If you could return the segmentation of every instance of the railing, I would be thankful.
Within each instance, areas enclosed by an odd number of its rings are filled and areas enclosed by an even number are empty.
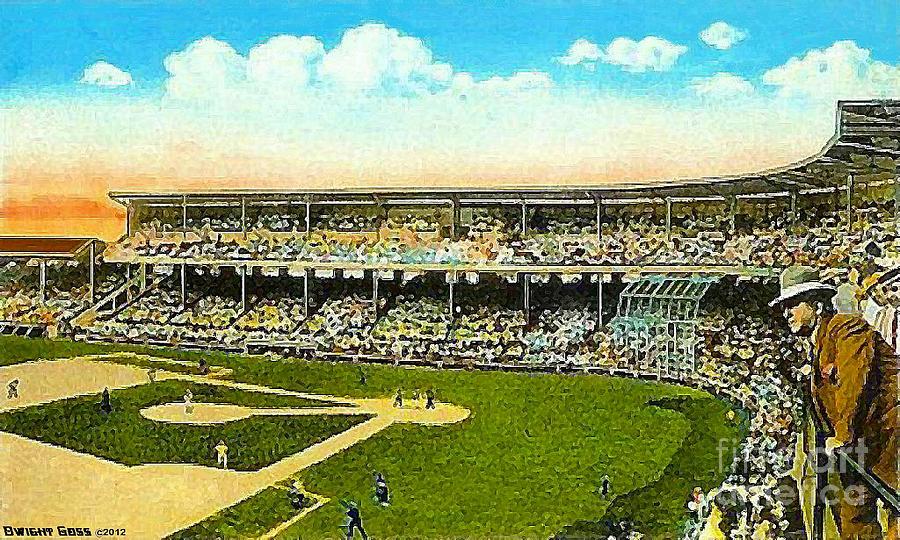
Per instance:
[[[826,439],[831,431],[825,425],[816,408],[812,405],[811,396],[806,395],[806,401],[812,416],[815,446],[812,453],[815,476],[815,492],[813,496],[812,521],[809,533],[810,540],[825,540],[825,513],[827,506],[823,495],[828,492],[830,464],[828,455],[825,451],[826,447]],[[833,454],[838,458],[838,463],[846,464],[875,496],[882,502],[889,513],[900,513],[900,494],[890,486],[876,476],[867,471],[864,466],[855,460],[845,446],[834,450]]]
[[[72,321],[73,327],[85,327],[91,324],[96,318],[102,314],[113,313],[124,305],[119,303],[118,300],[123,294],[127,296],[126,302],[139,295],[145,291],[156,286],[160,280],[155,281],[148,287],[145,273],[139,272],[136,275],[127,280],[121,285],[109,294],[75,317]],[[133,287],[137,289],[137,292],[132,292]],[[111,309],[104,310],[107,306]]]

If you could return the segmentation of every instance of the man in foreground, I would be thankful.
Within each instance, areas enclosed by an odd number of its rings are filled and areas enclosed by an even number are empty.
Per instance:
[[[878,520],[877,499],[881,498],[889,513],[889,525],[884,537],[897,540],[900,508],[892,506],[898,497],[898,388],[898,360],[889,344],[857,314],[835,314],[831,299],[836,290],[819,280],[818,273],[812,268],[790,267],[781,275],[781,294],[770,305],[781,308],[792,332],[810,339],[812,413],[827,432],[826,450],[835,454],[841,486],[829,486],[837,511],[835,519],[843,539],[869,539],[882,537]],[[844,456],[851,458],[861,466],[858,470]],[[817,497],[828,496],[820,492]]]

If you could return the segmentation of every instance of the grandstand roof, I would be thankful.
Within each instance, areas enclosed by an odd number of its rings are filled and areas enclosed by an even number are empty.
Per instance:
[[[0,239],[0,257],[7,258],[33,258],[56,259],[71,259],[77,257],[97,239],[91,238],[30,237],[24,236],[15,237],[3,235]]]
[[[583,186],[506,187],[490,188],[375,188],[276,190],[226,190],[203,192],[110,192],[110,198],[123,203],[136,200],[166,204],[187,202],[191,204],[215,202],[225,204],[243,199],[249,202],[286,202],[322,204],[358,203],[413,204],[448,204],[452,200],[465,204],[593,204],[596,200],[631,202],[661,202],[666,198],[689,200],[699,198],[721,200],[730,197],[764,196],[769,197],[789,196],[791,192],[806,194],[839,190],[846,186],[848,177],[852,175],[856,184],[895,180],[900,162],[900,100],[875,100],[871,101],[840,101],[837,105],[836,132],[819,153],[786,166],[742,175],[707,177],[675,181],[638,184],[614,184]]]

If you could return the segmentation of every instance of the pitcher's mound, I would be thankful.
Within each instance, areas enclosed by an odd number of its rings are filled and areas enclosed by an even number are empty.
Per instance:
[[[150,407],[141,410],[141,415],[150,420],[175,423],[210,424],[241,420],[251,417],[254,413],[254,409],[247,407],[227,404],[197,403],[192,404],[193,411],[189,413],[184,403],[169,403]]]

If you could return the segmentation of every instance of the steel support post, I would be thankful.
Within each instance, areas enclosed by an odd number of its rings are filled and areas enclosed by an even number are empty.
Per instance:
[[[307,319],[309,314],[309,269],[304,269],[304,287],[303,294],[304,298],[303,311],[304,319]]]
[[[46,261],[41,259],[39,266],[39,298],[41,303],[45,302],[46,298]]]
[[[736,231],[736,224],[737,202],[737,198],[732,195],[729,199],[729,208],[728,212],[729,222],[729,231],[732,236]]]
[[[603,274],[597,274],[597,280],[598,284],[597,291],[598,315],[597,314],[598,330],[603,324]]]
[[[181,306],[182,310],[185,309],[187,301],[186,298],[186,264],[182,263],[180,266],[180,282],[181,302]]]
[[[90,259],[89,266],[90,294],[90,305],[93,305],[95,301],[95,244],[93,240],[92,240],[89,247],[89,255]]]
[[[530,274],[523,274],[524,281],[523,290],[523,304],[525,315],[526,324],[530,323]]]
[[[372,270],[372,276],[373,280],[372,284],[373,290],[373,303],[374,311],[377,318],[378,315],[379,291],[379,282],[378,277],[377,270]]]
[[[449,287],[449,302],[450,316],[450,320],[453,321],[455,317],[455,282],[450,280]]]
[[[791,209],[790,207],[791,215],[791,223],[797,223],[799,219],[797,205],[797,191],[790,191],[790,201]]]
[[[241,312],[244,312],[246,309],[246,281],[247,267],[242,265],[241,270]]]
[[[521,235],[524,237],[527,233],[527,207],[524,201],[521,205]]]
[[[131,236],[132,221],[134,214],[134,208],[133,203],[129,201],[126,207],[126,213],[125,234],[126,238]]]
[[[311,221],[310,214],[311,206],[308,200],[305,204],[305,233],[308,238],[310,231]]]
[[[665,201],[666,207],[666,234],[667,240],[671,240],[672,218],[672,201],[670,197],[666,197]]]
[[[247,237],[247,230],[246,207],[246,198],[242,196],[241,201],[241,231],[244,239],[248,238]]]
[[[853,175],[848,175],[846,187],[846,200],[847,222],[847,231],[851,232],[854,221],[853,197],[854,187],[854,179]]]
[[[894,191],[894,205],[895,221],[900,222],[900,176],[894,178],[894,185],[893,183]]]

